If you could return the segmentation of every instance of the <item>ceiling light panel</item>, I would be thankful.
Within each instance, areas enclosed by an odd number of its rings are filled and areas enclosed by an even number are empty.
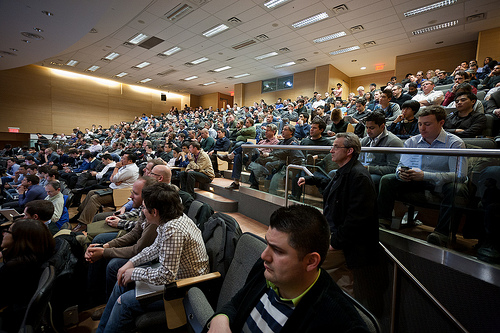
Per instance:
[[[273,9],[278,7],[290,1],[291,0],[271,0],[264,3],[264,6],[269,9]]]
[[[192,7],[186,4],[180,4],[175,7],[175,8],[168,12],[164,15],[165,18],[171,21],[177,21],[192,11],[193,9]]]
[[[170,49],[163,52],[161,53],[167,56],[169,56],[177,52],[181,51],[181,48],[176,46],[177,47],[174,47]]]
[[[100,66],[99,66],[95,65],[90,67],[86,70],[89,71],[93,72],[100,68]]]
[[[211,37],[216,35],[230,28],[228,26],[224,24],[220,24],[220,25],[214,27],[204,32],[203,31],[203,36],[207,37]]]
[[[315,15],[300,21],[292,24],[292,27],[297,28],[302,28],[302,27],[310,25],[325,19],[329,17],[327,13],[326,12],[322,12],[322,13]]]
[[[230,66],[226,66],[219,68],[213,70],[216,72],[220,72],[225,70],[233,68]]]
[[[187,81],[188,81],[198,78],[198,76],[190,76],[192,77],[188,77],[182,80]]]
[[[66,65],[69,66],[74,66],[80,62],[75,60],[71,60],[67,62]]]
[[[335,55],[352,51],[360,49],[360,47],[358,46],[354,46],[350,47],[334,51],[329,53],[331,55]]]
[[[234,78],[240,78],[251,75],[249,73],[245,73],[243,74],[235,75]]]
[[[253,59],[257,60],[260,60],[274,56],[278,55],[278,53],[276,52],[272,52],[258,56]]]
[[[140,33],[136,35],[127,41],[129,42],[129,43],[137,45],[143,41],[148,38],[148,36],[144,34]]]
[[[120,78],[125,76],[129,74],[125,72],[121,72],[121,73],[115,75],[116,77],[120,77]]]
[[[404,15],[405,17],[409,17],[420,14],[437,9],[451,5],[455,4],[458,0],[443,0],[445,1],[441,1],[425,6],[412,10],[405,12]]]
[[[197,59],[190,62],[192,64],[196,65],[209,60],[209,58],[203,57],[198,59]]]
[[[342,31],[330,35],[321,37],[313,40],[314,43],[319,43],[335,39],[341,37],[346,36],[346,32]]]
[[[212,82],[205,83],[202,85],[207,86],[213,84],[217,83],[215,82],[217,81],[210,81]]]
[[[413,31],[412,30],[412,35],[416,36],[421,34],[434,31],[452,27],[457,25],[458,24],[458,20],[453,20],[455,21],[451,21],[427,27]]]
[[[292,61],[293,62],[289,62],[282,64],[274,66],[274,68],[278,69],[279,68],[288,67],[296,64],[296,63]]]
[[[115,52],[113,52],[104,57],[105,59],[109,60],[113,60],[120,56],[121,55]]]
[[[152,80],[151,78],[148,78],[144,79],[138,82],[142,83],[146,83]]]
[[[150,65],[152,63],[148,62],[143,62],[133,67],[139,68],[143,68]]]

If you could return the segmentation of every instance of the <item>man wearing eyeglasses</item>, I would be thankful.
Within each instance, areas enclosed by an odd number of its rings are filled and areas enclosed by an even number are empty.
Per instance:
[[[305,184],[318,186],[322,190],[323,196],[323,212],[329,224],[331,232],[331,246],[328,252],[325,262],[322,266],[332,277],[340,287],[352,294],[356,293],[357,285],[353,285],[358,279],[358,273],[360,269],[376,262],[378,241],[378,226],[376,204],[377,195],[374,184],[368,171],[358,160],[361,149],[361,144],[358,137],[353,133],[338,133],[330,151],[333,162],[337,163],[339,167],[333,178],[300,177],[297,183],[300,187]]]
[[[397,83],[391,88],[392,92],[392,99],[389,101],[398,104],[401,108],[404,102],[408,100],[410,100],[413,98],[409,94],[403,93],[403,89],[401,84]]]
[[[465,82],[469,79],[469,75],[467,72],[463,71],[458,71],[455,73],[454,80],[454,84],[446,93],[445,98],[442,104],[443,106],[447,106],[454,101],[456,96],[459,85]],[[472,92],[473,94],[477,94],[477,88],[476,88],[472,86]]]
[[[422,107],[433,105],[439,105],[443,102],[444,98],[442,91],[435,91],[433,86],[435,86],[433,82],[429,80],[425,80],[421,86],[422,91],[418,92],[412,99],[419,102]]]

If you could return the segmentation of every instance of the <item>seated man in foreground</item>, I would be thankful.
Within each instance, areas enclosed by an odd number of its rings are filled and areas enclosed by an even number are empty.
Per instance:
[[[250,273],[244,286],[209,322],[210,332],[303,332],[327,332],[333,329],[337,332],[368,332],[361,318],[340,289],[326,272],[320,268],[326,256],[329,245],[330,232],[327,221],[318,210],[312,207],[296,205],[280,208],[271,215],[269,228],[266,234],[267,246]]]
[[[128,332],[134,329],[134,319],[144,312],[164,309],[163,300],[157,301],[145,306],[141,305],[136,299],[135,288],[135,281],[141,281],[158,285],[166,284],[175,280],[207,274],[209,270],[209,260],[200,230],[183,212],[183,207],[177,191],[173,186],[162,183],[156,183],[143,189],[142,194],[144,205],[143,213],[148,222],[157,226],[157,237],[152,245],[145,248],[119,269],[116,283],[100,321],[97,332]],[[160,262],[159,267],[141,266],[156,259]]]
[[[467,161],[465,157],[447,156],[417,155],[402,154],[396,173],[383,176],[380,181],[378,201],[379,225],[390,226],[392,219],[392,212],[395,200],[401,195],[428,190],[438,193],[443,197],[438,222],[435,231],[428,236],[427,242],[444,247],[447,244],[450,232],[455,230],[458,226],[457,220],[460,216],[454,202],[457,197],[467,197],[467,188],[463,183],[467,173]],[[404,148],[424,148],[428,149],[439,148],[464,149],[466,144],[458,137],[443,130],[446,114],[445,110],[439,106],[432,106],[421,111],[418,121],[420,134],[410,138],[404,143]]]

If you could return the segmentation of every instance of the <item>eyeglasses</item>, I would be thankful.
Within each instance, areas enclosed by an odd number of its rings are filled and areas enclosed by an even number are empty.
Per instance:
[[[334,150],[343,149],[341,148],[347,149],[351,148],[349,147],[341,146],[333,145],[332,148]]]
[[[150,171],[150,175],[153,176],[158,176],[158,177],[161,175],[151,172]]]

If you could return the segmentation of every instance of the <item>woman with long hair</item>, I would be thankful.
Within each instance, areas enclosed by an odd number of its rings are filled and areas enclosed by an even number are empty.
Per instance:
[[[24,219],[15,222],[7,228],[2,231],[2,239],[1,246],[2,250],[3,264],[0,268],[0,285],[4,287],[0,299],[0,328],[5,331],[10,332],[17,332],[19,329],[29,302],[37,288],[42,271],[42,265],[53,255],[54,249],[54,240],[47,227],[44,223],[38,220]]]

